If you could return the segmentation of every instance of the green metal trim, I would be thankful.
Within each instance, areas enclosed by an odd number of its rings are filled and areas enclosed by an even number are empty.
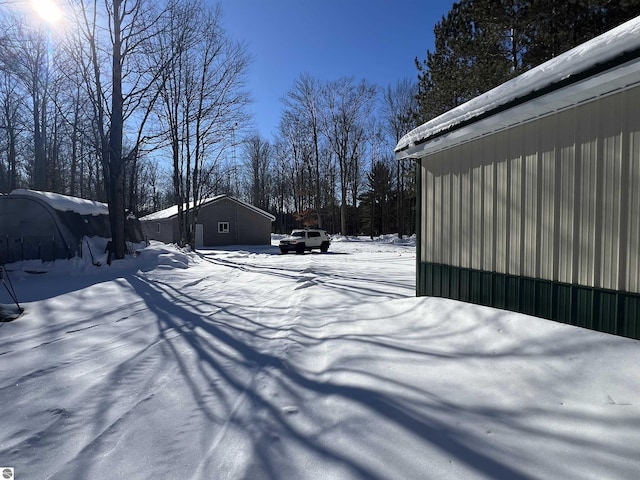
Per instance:
[[[416,295],[421,296],[436,296],[504,309],[607,333],[618,335],[640,340],[640,294],[563,283],[546,280],[418,261]]]

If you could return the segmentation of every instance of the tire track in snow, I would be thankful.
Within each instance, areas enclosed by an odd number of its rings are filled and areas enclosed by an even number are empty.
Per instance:
[[[269,358],[279,359],[281,367],[271,364],[255,364],[245,388],[239,393],[229,412],[228,418],[219,429],[206,451],[192,478],[208,478],[215,472],[215,478],[237,478],[242,473],[237,471],[245,462],[229,460],[229,455],[234,456],[243,451],[252,451],[246,446],[247,442],[254,447],[264,442],[261,448],[268,448],[273,455],[278,454],[277,441],[283,435],[278,433],[282,419],[273,416],[289,417],[299,412],[299,406],[283,388],[280,368],[286,368],[290,350],[296,347],[296,342],[290,339],[291,332],[305,314],[304,307],[312,293],[306,288],[299,288],[311,279],[314,269],[311,258],[306,258],[301,269],[279,277],[287,280],[275,282],[271,281],[273,269],[252,268],[245,265],[239,271],[236,278],[251,291],[246,300],[263,299],[257,303],[250,304],[242,299],[232,308],[232,312],[244,320],[243,327],[254,329],[254,340],[239,333],[238,327],[232,329],[222,320],[217,324],[239,340],[245,342],[258,353],[267,352]],[[282,312],[282,316],[274,315],[274,309]],[[283,298],[287,298],[285,305],[279,305]],[[215,262],[231,268],[236,268],[221,262]],[[303,257],[299,256],[295,259],[300,263]]]

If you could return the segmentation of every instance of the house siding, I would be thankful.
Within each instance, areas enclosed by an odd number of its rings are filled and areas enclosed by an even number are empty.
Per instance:
[[[203,234],[203,246],[244,245],[269,245],[271,241],[271,231],[272,219],[257,211],[230,198],[220,198],[201,206],[198,215],[197,223],[202,224]],[[149,239],[161,241],[167,243],[174,243],[179,240],[177,215],[159,220],[142,220],[145,232]],[[228,233],[218,233],[218,226],[219,222],[227,222],[229,226]],[[160,233],[157,230],[157,224],[161,225]]]
[[[204,224],[204,244],[210,246],[217,246],[233,244],[253,245],[260,244],[270,244],[271,225],[272,221],[268,218],[241,205],[228,199],[224,199],[211,205],[204,206],[199,213],[198,222]],[[218,222],[229,222],[229,233],[218,233]]]
[[[640,125],[640,87],[634,87],[426,156],[420,160],[421,194],[420,242],[418,268],[418,294],[445,296],[519,311],[600,330],[638,338],[639,322],[638,317],[640,286]]]

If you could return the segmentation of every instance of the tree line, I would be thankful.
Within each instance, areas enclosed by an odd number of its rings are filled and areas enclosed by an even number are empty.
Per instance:
[[[279,216],[275,229],[287,230],[294,226],[325,226],[334,232],[359,233],[368,221],[380,233],[387,229],[411,229],[409,168],[392,160],[393,143],[414,124],[415,84],[403,80],[383,93],[377,86],[348,77],[325,83],[303,74],[283,97],[283,110],[278,134],[273,141],[248,132],[250,95],[245,82],[250,59],[246,46],[229,37],[224,28],[222,9],[200,0],[108,0],[67,1],[62,5],[63,24],[52,24],[37,20],[34,12],[20,6],[29,2],[0,2],[0,193],[23,187],[108,202],[116,259],[124,256],[124,220],[126,214],[142,215],[177,204],[181,244],[193,243],[199,201],[224,192],[239,197]],[[399,187],[381,196],[366,196],[367,174],[376,163],[384,164]],[[394,227],[390,215],[385,212],[385,224],[360,218],[361,204],[380,201],[376,211],[393,209]],[[390,120],[386,123],[380,120],[383,111]]]
[[[395,231],[401,235],[414,230],[414,210],[413,169],[404,163],[395,161],[392,152],[399,138],[414,126],[417,105],[415,84],[407,78],[383,89],[366,81],[347,77],[323,82],[308,74],[301,74],[282,98],[283,107],[276,135],[272,141],[256,133],[248,137],[243,145],[242,156],[247,182],[245,190],[252,204],[276,214],[276,231],[286,231],[295,226],[319,227],[346,234],[368,233],[374,236]]]
[[[199,201],[217,194],[232,194],[276,215],[275,230],[282,232],[298,226],[317,226],[345,234],[414,233],[415,166],[393,159],[393,146],[411,129],[556,55],[640,13],[639,0],[575,0],[568,2],[549,0],[465,0],[453,4],[450,12],[435,25],[435,47],[422,62],[416,59],[417,77],[383,87],[350,77],[324,81],[302,73],[282,96],[282,110],[276,135],[269,139],[248,130],[250,95],[246,83],[250,57],[246,46],[226,34],[222,9],[200,0],[65,0],[62,26],[35,21],[34,13],[19,6],[30,2],[0,2],[0,193],[26,187],[108,202],[116,257],[124,257],[124,218],[128,212],[139,216],[177,203],[181,244],[193,243]]]

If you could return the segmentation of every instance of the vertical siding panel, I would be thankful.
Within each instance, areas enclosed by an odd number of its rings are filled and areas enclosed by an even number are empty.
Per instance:
[[[475,164],[472,171],[472,260],[471,267],[478,270],[482,268],[482,232],[483,228],[482,219],[482,179],[483,171],[481,165]]]
[[[602,217],[600,267],[600,286],[607,289],[618,289],[618,283],[620,223],[621,177],[622,147],[620,110],[621,106],[619,101],[614,102],[602,102],[603,115],[599,117],[602,123],[603,143],[602,161],[603,165],[602,180]]]
[[[596,108],[594,104],[587,104],[579,109],[577,120],[579,124],[578,133],[578,140],[580,151],[580,216],[578,224],[578,236],[576,243],[578,261],[577,270],[577,283],[582,285],[595,286],[595,265],[597,185],[598,150],[597,131],[598,117]]]
[[[537,190],[538,182],[538,156],[536,150],[538,144],[536,135],[532,132],[525,138],[524,172],[525,178],[524,187],[525,191],[524,218],[524,233],[523,244],[524,252],[523,275],[533,278],[537,277],[536,266],[538,219],[538,194]],[[537,130],[538,121],[529,125],[531,130]]]
[[[440,251],[441,249],[440,263],[445,264],[450,264],[451,256],[451,239],[452,235],[451,228],[451,213],[451,173],[441,175],[442,181],[441,187],[442,191],[442,211],[441,228],[442,234]]]
[[[452,221],[451,219],[452,237],[451,264],[454,266],[461,266],[460,262],[461,248],[463,248],[462,242],[460,222],[461,222],[461,194],[460,181],[461,177],[459,169],[456,169],[452,175],[451,184],[452,192],[452,207],[451,211]]]
[[[638,113],[640,109],[640,96],[637,90],[633,90],[625,94],[625,104],[627,108],[626,123],[628,130],[629,154],[629,186],[627,223],[628,227],[626,245],[622,247],[627,250],[627,258],[626,289],[631,292],[640,293],[640,117]]]
[[[541,279],[554,280],[554,271],[555,207],[555,185],[556,181],[555,146],[555,132],[554,125],[550,123],[551,119],[540,121],[540,135],[539,160],[541,164],[540,193],[540,235],[539,274]]]
[[[422,249],[421,258],[427,262],[434,262],[433,246],[434,242],[433,236],[434,214],[434,176],[432,172],[427,169],[427,160],[422,159],[422,172],[423,184],[422,199],[423,197],[422,213],[424,220],[422,226]]]
[[[509,246],[508,255],[508,273],[515,275],[521,275],[521,263],[520,263],[522,248],[521,236],[522,218],[522,158],[519,152],[521,151],[521,128],[517,127],[510,132],[509,139],[509,170],[510,195],[508,200],[509,204],[509,218],[508,241]]]
[[[483,208],[483,226],[484,230],[483,237],[483,254],[482,269],[486,271],[493,271],[495,268],[495,262],[494,253],[495,249],[494,245],[495,218],[494,214],[495,196],[494,173],[494,162],[489,154],[489,150],[487,150],[487,161],[484,166],[484,192],[483,199],[484,203]]]
[[[472,200],[471,195],[471,174],[469,168],[464,168],[460,178],[461,188],[461,197],[462,203],[460,224],[461,236],[461,251],[460,266],[464,268],[469,268],[471,265],[471,232],[471,220],[472,216],[471,207]],[[468,166],[465,161],[465,167],[469,167]]]
[[[440,175],[434,174],[433,189],[434,193],[433,216],[433,231],[432,235],[433,243],[433,261],[436,263],[442,263],[442,252],[441,248],[442,230],[442,176]]]
[[[496,148],[496,196],[496,251],[495,268],[498,273],[507,273],[508,265],[508,250],[507,246],[508,236],[508,217],[509,211],[508,207],[509,203],[508,186],[508,163],[505,146],[507,137],[506,133],[497,133],[494,144]]]
[[[628,230],[626,249],[628,253],[627,264],[627,281],[626,279],[627,290],[631,292],[640,293],[640,131],[630,132],[630,184],[631,186],[629,194]]]
[[[560,145],[558,162],[560,162],[559,198],[558,237],[558,282],[573,283],[573,260],[575,197],[575,143],[565,143]],[[564,122],[571,121],[565,117],[556,122],[556,126],[559,130],[557,139],[568,139],[573,142],[573,125],[568,130]]]

